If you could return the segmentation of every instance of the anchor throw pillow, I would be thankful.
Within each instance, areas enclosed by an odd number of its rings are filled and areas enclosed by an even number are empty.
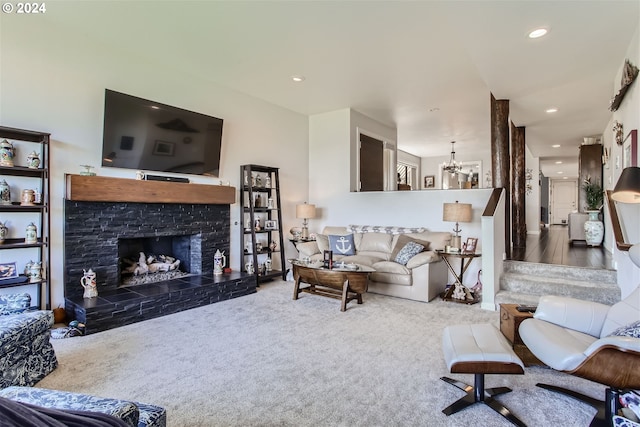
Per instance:
[[[330,251],[331,249],[335,255],[355,255],[355,248],[353,234],[347,235],[328,235]]]

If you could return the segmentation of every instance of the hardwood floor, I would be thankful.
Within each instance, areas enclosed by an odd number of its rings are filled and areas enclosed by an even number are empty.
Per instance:
[[[613,262],[611,254],[602,247],[588,247],[585,242],[580,241],[570,242],[568,238],[568,232],[566,226],[558,225],[553,225],[548,228],[544,228],[539,235],[527,235],[526,248],[514,248],[512,252],[512,260],[540,263],[606,269],[613,270]]]

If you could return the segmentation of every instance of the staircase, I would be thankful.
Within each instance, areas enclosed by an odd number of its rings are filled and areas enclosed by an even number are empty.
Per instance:
[[[621,300],[620,289],[617,284],[616,270],[610,270],[525,262],[519,261],[504,261],[504,270],[500,278],[500,288],[495,298],[496,304],[505,303],[514,303],[530,305],[537,305],[539,297],[543,295],[558,295],[570,297],[612,305]]]

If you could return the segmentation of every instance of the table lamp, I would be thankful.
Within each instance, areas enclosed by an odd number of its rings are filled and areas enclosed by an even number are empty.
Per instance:
[[[443,208],[443,221],[451,222],[455,222],[456,226],[453,230],[456,234],[452,237],[451,246],[454,248],[461,249],[461,238],[459,234],[462,230],[458,227],[460,222],[471,222],[472,212],[472,204],[460,203],[457,201],[454,203],[444,203]]]
[[[308,219],[315,218],[316,214],[316,206],[313,204],[308,204],[305,202],[304,204],[300,204],[296,206],[296,218],[303,219],[303,224],[301,236],[302,239],[308,239],[309,237],[308,226],[307,228],[308,223]]]

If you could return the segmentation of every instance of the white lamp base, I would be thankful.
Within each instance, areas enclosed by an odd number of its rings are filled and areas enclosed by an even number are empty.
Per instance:
[[[451,243],[451,247],[459,249],[461,249],[461,237],[459,236],[452,236]]]

